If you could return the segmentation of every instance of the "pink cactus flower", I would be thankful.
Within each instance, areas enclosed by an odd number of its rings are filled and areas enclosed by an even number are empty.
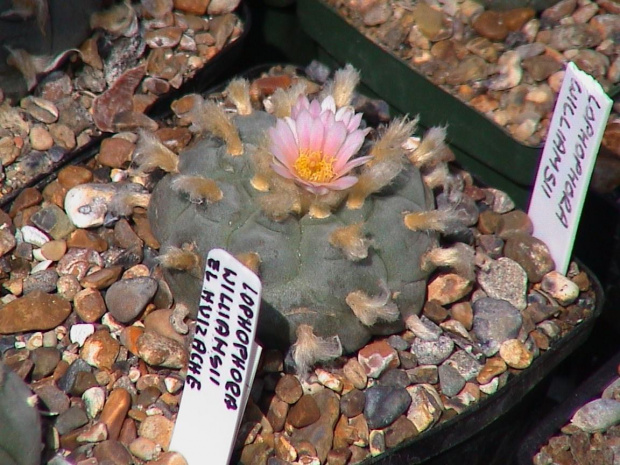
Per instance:
[[[347,106],[337,110],[333,97],[329,96],[320,103],[316,100],[309,102],[307,97],[301,96],[291,112],[291,116],[278,120],[275,127],[269,130],[271,142],[270,149],[275,158],[271,166],[279,175],[292,180],[307,190],[318,195],[323,195],[333,190],[344,190],[354,185],[357,181],[357,177],[351,174],[352,170],[370,160],[371,156],[352,158],[360,149],[368,130],[359,130],[362,114]]]

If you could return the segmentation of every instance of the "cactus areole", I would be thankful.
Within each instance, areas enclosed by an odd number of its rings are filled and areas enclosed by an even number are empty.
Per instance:
[[[263,289],[258,338],[267,347],[286,347],[296,342],[299,325],[308,325],[318,338],[338,337],[345,353],[358,350],[374,335],[388,335],[403,330],[406,316],[420,313],[425,300],[427,274],[420,267],[421,256],[437,243],[436,232],[410,230],[403,221],[405,213],[433,210],[434,200],[418,169],[409,159],[405,144],[415,126],[415,122],[397,121],[395,127],[380,130],[373,136],[346,100],[339,108],[336,102],[344,99],[323,94],[322,99],[288,95],[289,107],[279,118],[263,110],[254,109],[249,115],[218,115],[228,120],[242,144],[242,154],[231,154],[231,137],[225,130],[205,130],[179,155],[177,171],[166,175],[154,189],[149,209],[152,230],[160,242],[162,256],[175,250],[197,256],[199,265],[165,266],[166,278],[177,301],[189,307],[191,316],[197,314],[205,256],[212,248],[222,248],[254,267],[262,282]],[[196,96],[195,113],[213,111],[214,106]]]

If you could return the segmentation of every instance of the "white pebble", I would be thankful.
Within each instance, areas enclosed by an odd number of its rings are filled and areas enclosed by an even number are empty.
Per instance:
[[[31,274],[33,274],[39,271],[43,271],[47,269],[52,265],[53,261],[49,260],[43,260],[35,265],[31,270]]]
[[[541,288],[546,292],[547,292],[562,305],[566,306],[575,301],[579,295],[579,288],[573,281],[556,271],[551,271],[544,276],[541,283]]]
[[[95,332],[94,324],[74,324],[70,330],[70,339],[72,343],[78,343],[79,346],[82,347],[86,339]]]
[[[40,262],[45,261],[46,259],[41,252],[41,249],[39,248],[32,250],[32,254],[34,259]]]
[[[31,244],[37,247],[40,247],[46,243],[50,241],[50,239],[44,232],[33,226],[26,225],[21,228],[21,233],[23,241],[27,243]]]
[[[85,404],[87,414],[90,418],[94,419],[102,410],[104,406],[106,397],[104,388],[96,386],[88,389],[82,394],[82,398]]]

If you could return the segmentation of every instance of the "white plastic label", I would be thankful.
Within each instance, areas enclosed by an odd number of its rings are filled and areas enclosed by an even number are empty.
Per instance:
[[[257,276],[223,249],[214,249],[209,252],[206,263],[195,334],[192,344],[184,390],[171,443],[170,449],[182,453],[190,465],[212,464],[225,465],[229,462],[237,432],[245,407],[261,350],[254,340],[256,331],[261,295],[261,283]]]
[[[571,62],[567,66],[563,82],[554,111],[539,167],[528,213],[534,225],[534,236],[546,243],[555,262],[556,270],[563,274],[567,271],[583,205],[605,127],[613,103],[596,80],[579,69]]]

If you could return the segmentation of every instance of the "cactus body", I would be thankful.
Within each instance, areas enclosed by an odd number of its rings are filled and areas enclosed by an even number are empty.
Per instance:
[[[256,111],[248,116],[235,116],[234,122],[239,131],[245,152],[243,156],[231,156],[222,142],[216,138],[204,137],[179,155],[179,174],[169,174],[158,183],[152,195],[149,211],[152,229],[165,251],[168,246],[181,247],[187,244],[195,244],[197,252],[204,257],[211,248],[224,248],[234,255],[255,252],[260,258],[260,274],[263,290],[258,336],[266,346],[283,347],[295,342],[295,329],[301,324],[309,324],[317,336],[338,336],[346,353],[365,345],[371,335],[390,334],[404,329],[403,318],[392,322],[378,321],[371,326],[364,326],[346,302],[347,295],[360,290],[370,297],[385,294],[387,299],[396,304],[402,316],[420,311],[424,301],[427,275],[419,266],[421,255],[437,242],[435,235],[427,232],[413,232],[403,225],[403,212],[429,210],[433,205],[432,193],[423,185],[419,171],[409,163],[389,186],[369,197],[359,209],[349,209],[343,204],[325,219],[292,215],[280,221],[273,220],[262,211],[257,200],[263,193],[256,191],[250,182],[254,172],[251,160],[252,152],[265,140],[267,129],[275,125],[275,117],[261,111]],[[203,176],[214,180],[224,195],[218,202],[206,204],[191,203],[187,197],[171,190],[171,182],[179,175]],[[367,258],[359,260],[347,259],[342,250],[329,243],[329,237],[337,228],[360,223],[370,245]],[[167,278],[177,300],[188,306],[196,314],[202,280],[201,275],[168,269]]]

